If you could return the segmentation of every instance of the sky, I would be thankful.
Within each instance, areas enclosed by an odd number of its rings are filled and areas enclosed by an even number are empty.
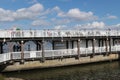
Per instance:
[[[11,29],[15,27],[22,29],[120,29],[120,11],[119,6],[120,0],[0,0],[0,29]]]

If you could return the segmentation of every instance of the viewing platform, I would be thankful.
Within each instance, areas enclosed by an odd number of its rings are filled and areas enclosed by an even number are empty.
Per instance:
[[[80,61],[79,60],[83,60],[83,58],[86,63],[91,61],[85,61],[87,60],[86,57],[89,57],[89,59],[93,58],[93,60],[95,56],[99,56],[103,55],[103,57],[100,57],[100,60],[97,60],[97,58],[94,62],[102,60],[104,60],[105,57],[104,56],[115,55],[119,56],[120,48],[120,31],[118,30],[0,30],[0,66],[6,65],[4,66],[8,67],[7,66],[12,64],[12,65],[19,62],[20,64],[24,64],[25,62],[34,61],[40,61],[42,67],[45,64],[47,68],[48,67],[51,65],[54,67],[52,64],[59,65],[63,66],[61,62],[60,64],[59,61],[57,61],[55,62],[49,65],[46,64],[50,63],[48,61],[53,62],[51,61],[57,60],[61,60],[68,59],[65,64],[63,65],[68,65],[74,61],[77,64],[82,62]],[[120,57],[114,57],[110,58],[107,58],[107,60],[112,59],[117,59]],[[72,58],[76,59],[71,61]],[[70,59],[71,62],[69,62],[69,58]],[[78,60],[78,63],[77,61],[74,60],[77,60]],[[68,60],[69,63],[67,63]]]

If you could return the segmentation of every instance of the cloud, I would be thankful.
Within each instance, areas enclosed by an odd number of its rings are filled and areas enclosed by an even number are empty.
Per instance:
[[[42,4],[38,3],[28,8],[28,10],[34,12],[38,12],[43,11],[44,8]]]
[[[54,6],[56,7],[53,7],[52,11],[59,12],[61,12],[61,10],[58,6]]]
[[[118,27],[120,27],[120,23],[115,25]]]
[[[59,25],[61,25],[66,24],[72,22],[68,19],[60,19],[52,18],[51,20],[52,24]]]
[[[56,7],[46,9],[42,14],[43,15],[53,15],[54,13],[54,17],[57,17],[55,16],[63,11],[57,6],[54,6]]]
[[[118,17],[114,15],[107,14],[107,19],[117,19]]]
[[[107,26],[111,29],[115,29],[120,30],[120,23],[116,24]]]
[[[48,26],[59,25],[63,25],[71,23],[71,22],[80,21],[93,20],[97,18],[98,17],[94,16],[92,12],[85,12],[81,11],[77,8],[73,9],[71,9],[66,13],[63,11],[57,6],[55,6],[55,7],[47,9],[48,10],[43,10],[45,11],[41,13],[40,16],[41,17],[45,15],[45,16],[49,16],[54,15],[54,17],[49,17],[52,19],[48,19],[48,17],[45,19],[40,19],[42,18],[36,19],[31,23],[33,27],[34,26]],[[46,20],[47,19],[49,20]]]
[[[55,29],[63,29],[67,27],[66,25],[58,25],[53,28]]]
[[[95,21],[91,23],[83,24],[71,25],[74,26],[70,29],[105,29],[106,27],[105,23],[101,21],[102,22],[100,22]],[[69,26],[63,25],[58,25],[53,28],[55,29],[64,29],[71,28]],[[108,25],[107,28],[108,30]],[[120,26],[120,25],[119,24],[119,26]]]
[[[36,4],[35,4],[28,8],[22,8],[15,11],[10,10],[6,10],[2,8],[0,8],[0,21],[4,21],[2,22],[7,21],[12,21],[24,19],[32,19],[36,17],[40,14],[40,11],[41,13],[44,9],[43,5],[39,3],[38,3]]]
[[[102,29],[106,27],[104,26],[106,26],[104,22],[99,22],[95,21],[91,23],[84,24],[80,25],[82,24],[78,24],[74,27],[77,29],[82,29],[80,28],[89,29]]]
[[[43,19],[34,20],[31,24],[33,26],[47,26],[60,25],[64,25],[71,22],[69,21],[71,20],[65,19],[57,19],[53,18],[49,21],[48,21],[43,18]]]
[[[61,17],[67,17],[73,20],[80,21],[93,20],[97,19],[97,16],[94,15],[93,12],[89,11],[91,12],[87,12],[81,11],[77,8],[73,8],[75,9],[71,9],[66,13],[62,12],[58,13],[58,16]]]
[[[117,19],[117,16],[110,15],[109,17],[108,15],[108,19]]]
[[[96,27],[100,28],[104,28],[105,26],[104,22],[95,22],[97,21],[94,22],[88,26],[91,26],[95,28],[98,28]]]
[[[49,26],[50,24],[48,21],[44,20],[36,20],[32,22],[32,25],[35,26]]]
[[[0,8],[0,22],[8,22],[8,21],[10,22],[20,20],[29,20],[32,27],[33,26],[51,26],[60,25],[55,27],[57,29],[65,28],[66,27],[62,25],[65,25],[70,23],[74,23],[73,24],[80,21],[87,21],[96,20],[97,18],[98,17],[94,15],[93,12],[89,11],[89,12],[82,11],[78,8],[76,8],[70,9],[66,12],[60,9],[60,7],[56,6],[52,8],[44,9],[44,6],[42,4],[38,3],[37,4],[37,0],[33,0],[31,1],[35,3],[35,4],[29,7],[25,8],[21,8],[14,11],[12,10],[6,10],[2,8]],[[95,28],[99,26],[104,26],[104,23],[102,22],[93,22],[92,24],[90,23],[83,27],[90,26],[91,26]],[[61,24],[62,26],[60,26]]]

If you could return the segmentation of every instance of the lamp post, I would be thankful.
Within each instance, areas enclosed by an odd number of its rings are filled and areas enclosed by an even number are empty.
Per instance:
[[[24,47],[23,49],[24,45],[24,41],[22,39],[21,44],[21,64],[25,63],[24,62]]]

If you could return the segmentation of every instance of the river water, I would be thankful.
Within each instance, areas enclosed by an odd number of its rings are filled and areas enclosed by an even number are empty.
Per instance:
[[[14,78],[20,78],[26,80],[120,80],[120,63],[119,61],[115,61],[113,62],[105,62],[90,64],[81,65],[73,66],[65,67],[53,68],[43,69],[39,69],[24,71],[11,72],[3,73],[1,74],[7,78],[11,77]]]

